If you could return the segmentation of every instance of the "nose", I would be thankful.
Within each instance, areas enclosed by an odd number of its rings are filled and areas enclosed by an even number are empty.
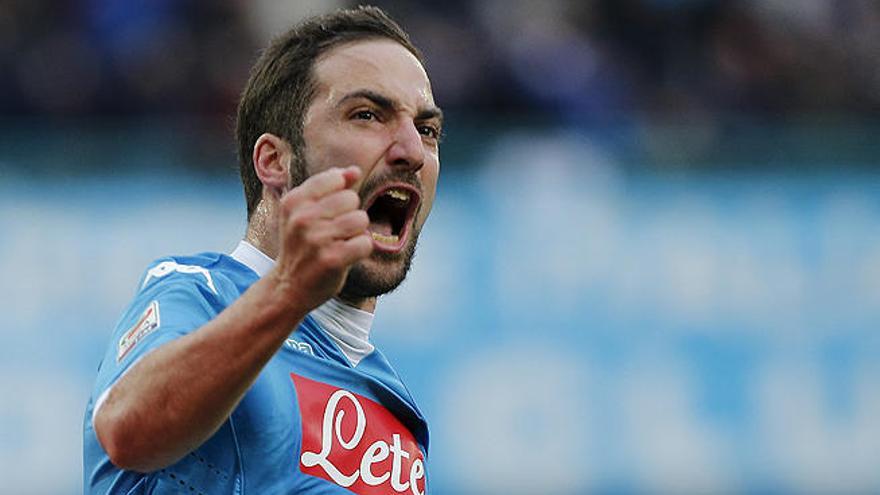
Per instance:
[[[425,158],[425,152],[422,137],[419,133],[414,122],[407,119],[402,119],[394,129],[393,134],[393,142],[388,152],[388,162],[392,165],[398,167],[404,167],[411,170],[416,171],[422,168]]]

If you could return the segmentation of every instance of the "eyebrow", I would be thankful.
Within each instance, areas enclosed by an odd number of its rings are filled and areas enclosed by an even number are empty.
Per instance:
[[[360,89],[347,94],[338,102],[337,106],[341,106],[346,102],[353,99],[367,99],[384,111],[395,111],[399,109],[401,105],[395,100],[372,90],[366,89]],[[414,120],[425,121],[423,120],[437,119],[442,125],[443,119],[443,111],[438,107],[434,106],[430,106],[418,110]]]

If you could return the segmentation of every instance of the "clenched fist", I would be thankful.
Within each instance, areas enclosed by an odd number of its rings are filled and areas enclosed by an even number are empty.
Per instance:
[[[359,208],[361,199],[353,189],[361,175],[360,169],[353,166],[346,168],[333,168],[314,175],[281,197],[278,222],[279,234],[279,252],[274,274],[286,298],[295,309],[305,312],[312,310],[334,296],[341,290],[350,267],[358,261],[369,256],[373,248],[372,240],[367,231],[369,220],[367,213]]]

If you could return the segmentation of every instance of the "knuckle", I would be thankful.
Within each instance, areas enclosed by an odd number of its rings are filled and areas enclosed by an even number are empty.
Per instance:
[[[358,194],[354,191],[350,189],[346,189],[341,192],[345,206],[351,209],[357,208],[360,204],[360,198]]]
[[[295,230],[303,230],[309,226],[310,222],[310,218],[302,214],[296,214],[289,217],[289,221],[288,222],[291,228]]]
[[[372,250],[372,240],[370,236],[364,233],[357,236],[353,239],[353,245],[356,252],[364,256],[368,255]]]
[[[304,183],[289,190],[283,195],[282,199],[282,203],[290,206],[294,206],[301,201],[304,193],[303,192],[305,188]]]
[[[316,174],[309,177],[300,184],[295,188],[293,190],[297,191],[299,195],[308,196],[312,193],[312,191],[318,188],[320,183],[320,174]]]
[[[357,225],[363,228],[367,228],[369,225],[369,216],[366,211],[362,210],[357,210],[353,212],[354,219]]]
[[[320,218],[320,205],[314,201],[308,201],[310,202],[305,202],[298,207],[294,214],[297,218],[298,225],[308,226]]]
[[[303,245],[312,248],[316,246],[320,245],[320,239],[317,233],[313,230],[305,229],[301,237],[301,241]]]
[[[368,217],[360,211],[353,211],[340,218],[340,228],[347,232],[355,234],[366,229],[369,226]]]
[[[316,183],[325,181],[330,184],[334,184],[342,181],[343,180],[341,172],[339,168],[332,167],[314,175],[312,177]]]
[[[330,249],[322,249],[318,255],[318,261],[319,265],[326,269],[330,269],[330,270],[338,268],[340,264],[340,258],[336,250]]]

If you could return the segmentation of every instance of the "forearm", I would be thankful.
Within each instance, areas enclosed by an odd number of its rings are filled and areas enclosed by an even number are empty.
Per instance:
[[[146,355],[115,384],[95,415],[94,426],[99,440],[113,462],[123,468],[141,471],[151,471],[170,465],[207,440],[226,420],[266,363],[283,343],[292,329],[305,315],[305,310],[291,309],[280,300],[282,292],[271,276],[254,284],[243,296],[214,319],[194,332],[166,344]]]

